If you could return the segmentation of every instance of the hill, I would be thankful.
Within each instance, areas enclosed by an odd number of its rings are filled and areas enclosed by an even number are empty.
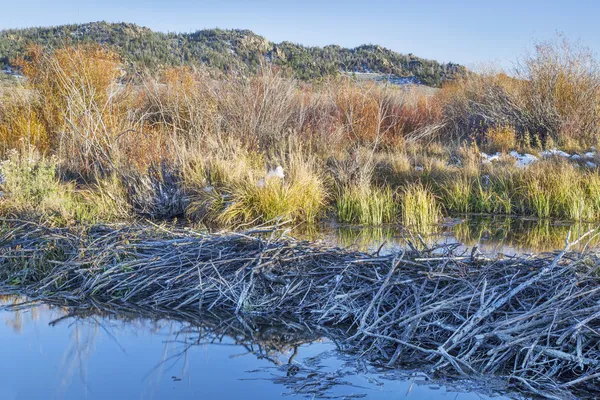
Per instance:
[[[243,64],[254,70],[263,59],[281,67],[290,68],[299,79],[311,79],[342,72],[368,72],[390,74],[400,77],[409,77],[418,82],[432,86],[439,86],[443,81],[453,79],[456,75],[465,71],[463,66],[451,63],[442,63],[417,57],[412,54],[401,54],[377,45],[364,45],[354,48],[345,48],[335,45],[320,47],[309,47],[290,42],[274,43],[248,30],[233,30],[211,29],[188,33],[168,33],[156,32],[144,27],[128,23],[91,22],[92,23],[8,30],[0,30],[0,67],[6,67],[17,56],[22,54],[28,44],[33,43],[49,47],[54,47],[73,42],[97,42],[113,48],[132,65],[154,69],[161,66],[204,64],[224,70]]]

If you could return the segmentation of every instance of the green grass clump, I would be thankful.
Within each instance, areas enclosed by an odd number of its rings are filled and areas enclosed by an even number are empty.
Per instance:
[[[197,165],[186,172],[186,187],[194,189],[192,199],[186,211],[189,216],[211,223],[223,225],[235,225],[252,222],[258,223],[280,219],[301,222],[314,223],[323,212],[327,201],[327,194],[323,178],[313,158],[299,152],[288,155],[284,167],[285,175],[283,179],[276,178],[266,179],[264,163],[261,169],[256,166],[260,157],[253,158],[247,154],[241,158],[226,158],[218,157],[210,161],[203,167]],[[229,160],[231,161],[230,168],[226,168]]]
[[[343,187],[337,197],[335,204],[337,217],[340,222],[370,225],[379,225],[394,222],[397,214],[397,206],[395,202],[392,190],[388,187],[381,188],[372,186],[362,185],[356,185]]]
[[[223,224],[229,225],[254,221],[261,222],[269,221],[279,218],[300,222],[314,223],[324,207],[326,195],[322,183],[313,176],[313,180],[305,178],[301,181],[293,181],[289,183],[284,180],[268,180],[264,186],[258,186],[254,180],[249,179],[244,182],[230,188],[228,202],[218,215],[216,221]]]
[[[95,185],[78,190],[73,182],[63,182],[57,174],[58,164],[56,158],[46,158],[31,150],[21,152],[11,151],[6,160],[1,164],[0,169],[3,179],[0,189],[2,196],[0,200],[0,214],[33,218],[54,225],[65,225],[79,222],[93,223],[127,219],[129,212],[125,192],[119,180],[115,176],[100,181]]]
[[[466,214],[471,212],[472,204],[471,206],[472,188],[473,185],[471,177],[461,174],[460,176],[452,177],[454,179],[449,178],[439,186],[442,193],[441,199],[446,210],[454,212]]]
[[[600,192],[600,183],[596,174],[582,169],[576,166],[563,161],[555,162],[539,163],[524,171],[519,178],[521,184],[522,212],[541,218],[561,218],[579,221],[588,221],[596,219],[600,214],[599,202],[597,196]]]
[[[421,184],[415,184],[405,187],[401,195],[402,210],[401,215],[403,224],[408,227],[413,227],[426,232],[431,226],[437,224],[441,217],[441,211],[434,194]]]

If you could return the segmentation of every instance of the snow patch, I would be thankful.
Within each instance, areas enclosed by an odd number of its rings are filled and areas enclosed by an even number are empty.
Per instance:
[[[516,161],[516,166],[519,168],[524,168],[538,161],[539,159],[535,155],[529,154],[520,154],[516,151],[512,151],[508,154],[517,160]]]
[[[283,179],[285,178],[285,174],[283,169],[280,165],[273,169],[269,170],[265,177],[266,178],[261,179],[257,182],[257,186],[260,188],[264,187],[266,185],[266,181],[273,179]]]
[[[546,150],[541,152],[540,155],[544,158],[555,156],[566,158],[570,158],[572,156],[571,155],[563,151],[562,151],[555,148],[554,149]]]

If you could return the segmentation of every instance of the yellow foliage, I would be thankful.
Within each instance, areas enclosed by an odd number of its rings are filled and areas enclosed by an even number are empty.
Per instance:
[[[496,150],[507,152],[516,148],[517,144],[517,137],[514,128],[507,126],[500,126],[498,127],[494,127],[489,129],[486,135],[486,138],[489,146]]]

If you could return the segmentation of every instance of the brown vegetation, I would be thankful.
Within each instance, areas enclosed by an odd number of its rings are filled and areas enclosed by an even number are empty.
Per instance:
[[[95,188],[118,188],[117,192],[104,194],[123,209],[155,217],[185,215],[208,222],[245,223],[281,216],[301,221],[313,221],[335,210],[341,220],[376,223],[400,220],[421,221],[406,214],[406,193],[422,192],[420,198],[429,203],[415,208],[437,216],[439,204],[448,212],[520,213],[581,219],[600,217],[597,174],[579,166],[562,166],[545,161],[536,167],[569,173],[579,187],[569,198],[569,188],[548,200],[541,199],[536,190],[559,190],[541,181],[544,174],[517,170],[508,161],[493,167],[481,165],[477,149],[538,151],[558,145],[564,148],[586,150],[597,144],[600,131],[600,74],[596,60],[585,50],[562,43],[540,45],[532,57],[525,59],[512,77],[503,73],[470,74],[432,93],[417,86],[397,87],[354,81],[349,78],[330,78],[320,82],[302,83],[273,68],[262,67],[256,75],[181,67],[164,69],[159,73],[126,74],[117,55],[95,44],[67,47],[50,52],[34,47],[17,62],[26,78],[24,86],[4,90],[0,103],[1,158],[6,159],[10,151],[39,154],[34,159],[54,160],[53,179],[67,191]],[[262,185],[267,172],[281,165],[286,176]],[[53,213],[30,199],[29,209],[35,214]],[[579,196],[586,204],[564,205]],[[10,179],[26,179],[13,168]]]

